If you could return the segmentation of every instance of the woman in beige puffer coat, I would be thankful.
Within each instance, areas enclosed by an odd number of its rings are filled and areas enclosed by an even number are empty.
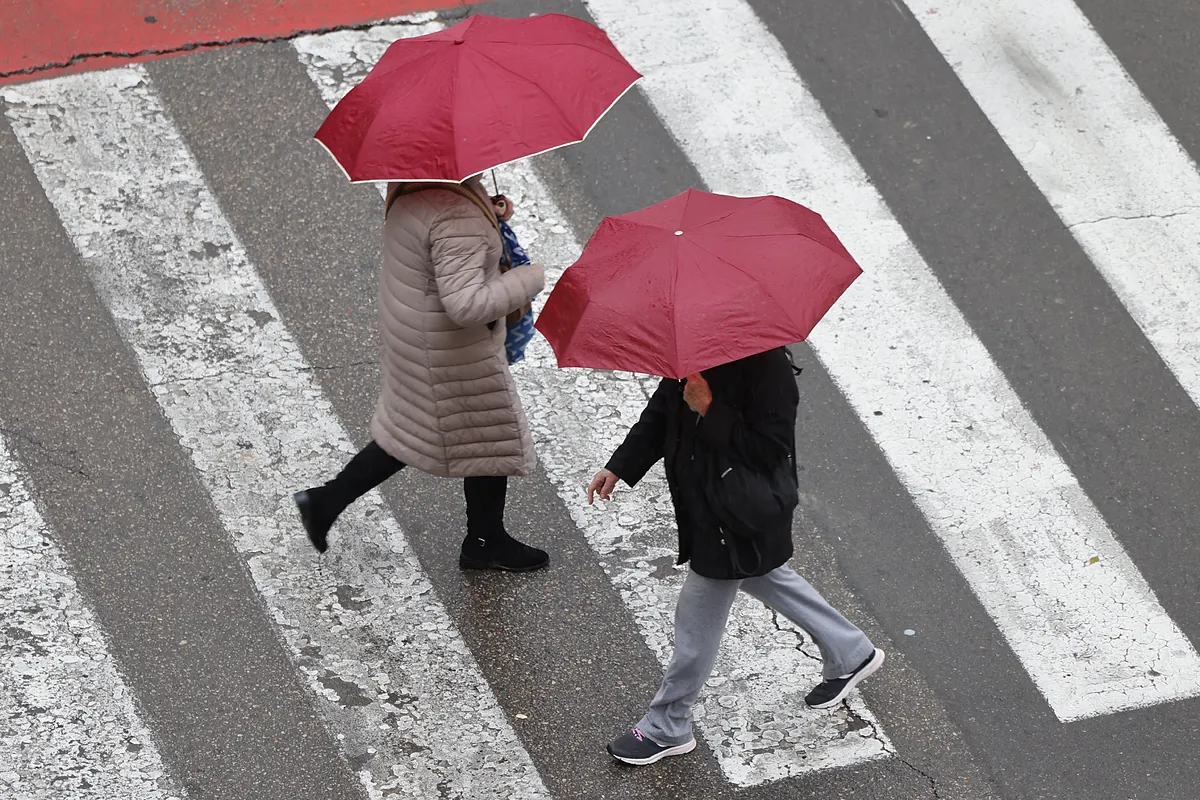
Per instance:
[[[384,255],[379,294],[379,331],[381,339],[381,391],[371,428],[372,440],[332,481],[294,495],[305,529],[319,553],[327,549],[327,534],[339,514],[356,499],[407,465],[436,476],[464,478],[468,530],[460,553],[460,567],[524,571],[546,566],[548,554],[514,540],[504,529],[503,518],[508,476],[529,476],[536,465],[532,439],[505,353],[506,315],[525,307],[544,287],[544,271],[535,263],[502,272],[503,246],[490,201],[477,175],[460,185],[392,184],[384,229]]]

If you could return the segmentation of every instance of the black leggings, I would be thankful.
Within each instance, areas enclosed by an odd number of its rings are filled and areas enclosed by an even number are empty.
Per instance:
[[[373,440],[356,454],[341,472],[323,487],[322,504],[335,516],[360,497],[381,484],[405,467],[404,463],[390,455]],[[468,522],[468,536],[486,537],[504,533],[503,519],[506,499],[507,476],[479,476],[464,478],[464,485]]]

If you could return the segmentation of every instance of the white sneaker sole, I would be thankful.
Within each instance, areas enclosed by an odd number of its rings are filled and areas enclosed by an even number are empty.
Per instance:
[[[839,694],[830,700],[820,704],[809,706],[815,709],[828,709],[834,707],[842,702],[858,683],[876,673],[882,665],[885,659],[884,651],[876,647],[874,655],[869,663],[851,678],[847,682]]]
[[[609,751],[610,755],[614,758],[624,763],[637,766],[641,766],[655,763],[667,757],[687,754],[693,751],[697,745],[696,741],[693,737],[689,742],[665,749],[649,757],[640,759],[627,757],[618,755]]]

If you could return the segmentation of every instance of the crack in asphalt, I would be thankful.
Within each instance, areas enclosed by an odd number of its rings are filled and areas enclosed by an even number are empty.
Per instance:
[[[942,796],[939,791],[936,778],[903,757],[883,738],[877,725],[872,721],[863,717],[850,706],[847,700],[843,700],[842,705],[851,722],[851,730],[860,730],[868,727],[872,733],[870,737],[878,741],[883,751],[929,782],[933,800],[942,800]]]
[[[71,624],[72,620],[69,614],[69,605],[64,605],[60,610],[64,622],[64,626],[68,634],[75,638],[76,649],[82,650],[82,638],[84,634],[73,629]]]
[[[1087,220],[1074,223],[1066,226],[1069,230],[1081,226],[1098,224],[1104,222],[1118,220],[1128,221],[1147,220],[1160,220],[1187,215],[1196,211],[1200,210],[1200,206],[1187,206],[1178,211],[1164,214],[1150,214],[1129,216],[1115,215],[1103,217],[1093,220]]]
[[[110,50],[78,53],[68,59],[20,69],[0,72],[0,80],[8,78],[37,74],[53,70],[68,68],[90,60],[105,58],[133,59],[143,57],[175,55],[210,48],[227,47],[248,44],[267,44],[290,40],[305,36],[326,34],[341,31],[366,31],[383,24],[415,27],[426,23],[401,19],[382,21],[378,20],[352,25],[328,26],[296,30],[279,36],[247,36],[191,42],[169,48],[151,48],[135,51]],[[441,17],[456,21],[471,15],[467,13],[443,13]]]
[[[806,640],[800,631],[793,627],[785,627],[780,624],[779,613],[774,609],[767,606],[772,622],[778,631],[790,633],[798,640],[795,649],[804,656],[814,661],[823,662],[819,656],[814,656],[803,649],[803,645],[806,644]]]
[[[313,364],[308,366],[306,370],[313,371],[323,371],[344,369],[365,366],[372,366],[378,364],[378,358],[373,358],[367,360],[350,362],[345,364],[325,365],[321,365]]]
[[[60,453],[79,460],[78,451],[65,448],[54,448],[38,440],[32,436],[16,429],[0,426],[0,433],[11,441],[18,440],[31,445],[46,454],[47,460],[53,465],[73,474],[79,475],[90,481],[95,480],[89,473],[80,467],[66,463],[61,459]]]

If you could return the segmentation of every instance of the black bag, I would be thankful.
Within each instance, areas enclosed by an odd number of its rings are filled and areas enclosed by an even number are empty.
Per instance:
[[[704,490],[711,509],[729,532],[743,539],[757,539],[792,515],[799,503],[798,481],[793,458],[790,454],[769,474],[757,472],[714,451],[710,462],[711,470]]]

